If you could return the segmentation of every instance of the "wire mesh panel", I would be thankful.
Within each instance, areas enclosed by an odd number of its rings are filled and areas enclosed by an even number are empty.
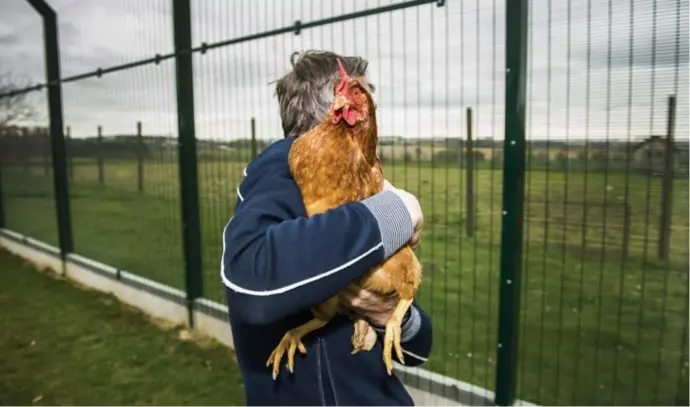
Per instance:
[[[112,72],[108,69],[119,64],[135,62],[172,51],[172,33],[170,22],[172,5],[170,1],[138,2],[98,2],[76,1],[57,8],[65,34],[60,36],[63,73],[67,77],[101,69],[104,73],[63,83],[64,113],[67,136],[68,168],[75,248],[77,253],[118,268],[182,289],[184,285],[177,150],[177,123],[175,97],[175,66],[172,58]],[[102,20],[116,27],[125,27],[119,36],[102,34],[109,28],[95,23]],[[100,17],[118,16],[109,20]]]
[[[171,1],[54,1],[59,18],[67,168],[75,252],[181,289],[186,271],[189,298],[200,295],[199,273],[203,273],[204,296],[224,303],[220,270],[222,230],[231,217],[248,162],[283,134],[274,92],[276,81],[290,70],[293,52],[323,50],[367,58],[377,106],[379,153],[387,180],[419,197],[425,214],[423,243],[417,252],[425,274],[417,299],[434,323],[434,350],[423,368],[472,384],[470,404],[483,403],[495,387],[501,222],[516,213],[519,202],[503,202],[502,189],[514,174],[504,173],[504,133],[506,22],[510,22],[504,2],[471,0],[423,1],[360,0],[354,1],[211,0],[192,3],[192,50],[194,83],[193,104],[183,67],[176,78]],[[688,182],[688,0],[532,0],[529,9],[529,69],[527,93],[527,142],[518,376],[518,398],[541,404],[688,404],[688,396]],[[45,94],[37,91],[24,94],[26,105],[36,109],[37,115],[5,121],[15,105],[7,95],[0,98],[0,215],[8,228],[56,245],[58,238]],[[21,0],[12,0],[5,12],[15,21],[11,33],[0,32],[0,45],[9,62],[0,66],[0,95],[19,86],[10,75],[22,71],[35,83],[45,77],[40,18]],[[432,386],[431,380],[415,386],[456,398],[454,386]],[[201,219],[200,243],[187,220],[195,221],[197,203]],[[189,39],[180,27],[174,32],[178,47]],[[185,26],[188,13],[176,12],[175,20]],[[198,265],[198,244],[202,249],[202,271]],[[185,121],[194,109],[194,127]]]
[[[276,65],[279,51],[273,50],[277,36],[238,44],[225,46],[194,54],[193,60],[198,81],[195,90],[197,142],[197,159],[199,175],[200,211],[202,227],[205,296],[224,303],[223,286],[219,276],[219,263],[221,258],[223,229],[232,216],[247,163],[271,142],[282,137],[270,83],[274,79],[277,68],[285,69],[285,61],[280,61],[280,65]],[[217,2],[192,3],[192,39],[194,46],[228,40],[278,27],[274,13],[268,11],[266,2]]]
[[[0,159],[6,228],[56,246],[58,239],[51,159],[51,148],[48,130],[47,111],[47,96],[45,91],[34,91],[0,99]],[[41,19],[26,2],[16,2],[5,6],[2,13],[14,19],[14,23],[3,35],[3,60],[0,66],[0,93],[5,93],[43,82],[45,75],[45,60],[43,54],[43,37],[40,29]]]
[[[435,343],[433,353],[425,368],[487,388],[493,387],[496,325],[498,246],[500,227],[500,183],[503,85],[502,78],[503,6],[476,2],[449,2],[446,7],[436,7],[436,2],[257,39],[241,40],[246,36],[261,36],[270,30],[318,21],[325,18],[409,2],[369,1],[344,2],[332,1],[279,2],[278,0],[193,3],[194,45],[200,48],[194,59],[199,82],[195,94],[204,253],[206,296],[222,302],[223,292],[217,276],[222,245],[220,241],[222,229],[232,215],[239,183],[243,177],[243,170],[252,157],[272,141],[283,138],[274,82],[289,71],[291,54],[307,50],[326,50],[365,57],[369,62],[368,77],[375,87],[379,128],[379,154],[383,161],[385,176],[395,185],[419,195],[425,214],[424,240],[418,252],[424,267],[424,280],[418,299],[435,323]],[[241,39],[226,46],[205,50],[202,44]]]
[[[688,65],[687,1],[570,1],[534,0],[531,6],[530,57],[527,174],[526,192],[519,398],[545,404],[652,404],[688,404],[687,340],[688,256]]]

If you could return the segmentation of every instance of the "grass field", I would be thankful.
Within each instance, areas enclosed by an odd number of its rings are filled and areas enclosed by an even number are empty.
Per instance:
[[[91,291],[84,291],[67,282],[37,271],[0,249],[0,398],[1,405],[244,405],[244,394],[240,373],[228,348],[208,342],[200,344],[180,339],[180,331],[175,329],[160,330],[142,315],[122,305],[112,297]]]
[[[688,404],[688,179],[675,181],[671,259],[667,264],[656,260],[661,180],[638,175],[531,171],[527,175],[524,268],[522,297],[518,397],[541,404]],[[476,172],[476,230],[472,238],[465,237],[465,173],[459,168],[446,169],[414,164],[410,166],[386,165],[385,174],[393,183],[420,196],[425,215],[424,239],[418,253],[426,269],[419,300],[433,318],[435,337],[433,353],[425,368],[493,389],[497,324],[502,170],[480,170]],[[146,164],[144,193],[137,192],[136,162],[106,162],[104,185],[98,185],[95,164],[76,161],[71,190],[71,204],[76,252],[92,258],[180,288],[184,285],[177,164],[166,161],[151,161]],[[223,302],[219,270],[222,230],[232,213],[245,161],[210,159],[199,163],[205,292],[207,297]],[[9,228],[56,245],[57,241],[56,220],[50,179],[37,166],[25,174],[21,169],[4,169],[3,187]],[[628,256],[623,256],[626,202],[630,223]]]

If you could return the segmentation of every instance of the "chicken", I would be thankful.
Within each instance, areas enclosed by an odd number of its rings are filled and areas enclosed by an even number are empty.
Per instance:
[[[364,199],[382,191],[384,186],[383,170],[376,149],[378,140],[376,114],[376,107],[366,82],[349,77],[338,59],[340,79],[334,90],[334,101],[326,119],[314,128],[301,136],[294,142],[289,155],[289,165],[291,173],[299,188],[309,217],[322,213],[346,203]],[[382,295],[398,295],[399,302],[385,328],[383,358],[388,374],[392,375],[392,353],[394,349],[399,361],[404,362],[401,344],[401,321],[411,305],[421,282],[421,266],[412,248],[407,244],[382,264],[371,269],[357,283],[360,287]],[[273,366],[273,380],[277,377],[282,357],[287,353],[289,371],[294,372],[294,358],[297,350],[303,354],[307,353],[301,338],[324,326],[339,313],[349,315],[348,311],[342,308],[336,295],[311,309],[314,319],[286,333],[267,361],[267,366]],[[354,315],[353,354],[361,350],[371,350],[376,340],[376,333],[366,320]]]

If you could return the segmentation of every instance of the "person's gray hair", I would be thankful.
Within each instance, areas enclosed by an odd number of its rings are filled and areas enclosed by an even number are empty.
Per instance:
[[[334,88],[339,79],[337,59],[340,59],[346,72],[352,77],[365,77],[368,65],[368,61],[360,57],[350,56],[341,56],[332,52],[324,51],[309,50],[301,53],[297,52],[293,53],[290,60],[293,69],[277,81],[276,88],[276,94],[279,104],[280,116],[285,137],[298,137],[319,124],[326,116],[333,99]],[[372,92],[374,88],[370,85]]]

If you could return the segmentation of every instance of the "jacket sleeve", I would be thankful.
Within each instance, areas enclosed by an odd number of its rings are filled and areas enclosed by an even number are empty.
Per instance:
[[[268,324],[305,310],[330,298],[403,246],[413,236],[410,217],[401,200],[395,194],[385,191],[360,202],[349,203],[307,219],[298,188],[291,178],[276,176],[269,180],[264,175],[261,182],[243,194],[238,190],[239,202],[234,216],[228,223],[223,233],[222,279],[228,290],[228,301],[231,314],[240,321],[250,324]]]
[[[414,301],[408,312],[407,320],[403,324],[401,328],[401,346],[403,351],[404,361],[404,365],[412,367],[420,365],[427,361],[431,350],[433,340],[431,320],[418,304]],[[373,327],[379,334],[382,339],[386,331],[384,327]],[[399,363],[402,362],[393,351],[393,360]]]

